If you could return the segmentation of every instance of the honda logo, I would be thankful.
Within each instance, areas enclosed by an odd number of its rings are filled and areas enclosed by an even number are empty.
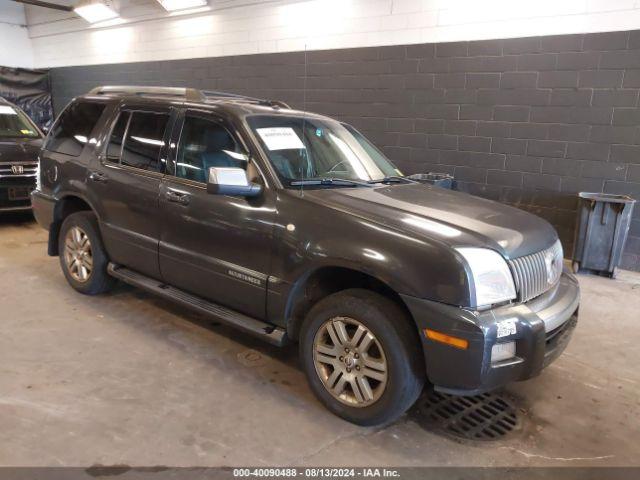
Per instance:
[[[12,173],[16,175],[19,175],[24,173],[24,166],[20,165],[12,165],[11,168]]]

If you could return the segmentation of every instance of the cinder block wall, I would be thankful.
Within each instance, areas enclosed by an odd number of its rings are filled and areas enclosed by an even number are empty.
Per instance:
[[[228,91],[286,101],[296,108],[305,108],[350,122],[366,134],[407,173],[435,171],[452,173],[457,179],[457,189],[517,206],[546,218],[558,229],[567,253],[572,250],[577,191],[629,194],[640,201],[640,31],[511,39],[334,50],[192,59],[185,60],[55,68],[52,72],[54,105],[58,112],[72,97],[100,84],[131,84],[187,86]],[[623,260],[623,267],[640,271],[640,205],[635,212]]]

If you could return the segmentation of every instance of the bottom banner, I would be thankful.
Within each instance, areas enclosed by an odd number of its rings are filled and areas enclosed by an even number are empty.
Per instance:
[[[308,467],[178,467],[152,466],[148,467],[112,466],[102,466],[98,465],[85,468],[79,467],[0,467],[0,480],[90,480],[99,478],[119,480],[161,480],[250,479],[254,478],[285,479],[351,479],[355,478],[370,479],[421,480],[425,479],[444,480],[479,480],[500,478],[500,480],[519,479],[623,480],[640,478],[640,467],[533,467],[529,468],[491,467]]]

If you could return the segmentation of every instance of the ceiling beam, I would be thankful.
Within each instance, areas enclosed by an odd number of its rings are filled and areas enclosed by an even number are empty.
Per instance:
[[[37,0],[13,0],[14,2],[19,3],[37,6],[45,8],[53,9],[62,11],[71,12],[73,11],[73,7],[62,5],[56,4],[49,2]]]

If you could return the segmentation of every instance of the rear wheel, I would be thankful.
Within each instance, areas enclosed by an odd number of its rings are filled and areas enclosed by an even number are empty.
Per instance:
[[[69,284],[78,291],[84,294],[94,295],[108,291],[113,285],[115,281],[107,272],[108,259],[101,240],[97,220],[93,212],[81,211],[70,215],[65,219],[60,230],[58,243],[61,268]]]
[[[351,289],[328,296],[313,307],[306,318],[302,329],[300,347],[302,359],[311,388],[328,409],[347,420],[360,425],[379,425],[393,421],[403,414],[416,400],[422,389],[424,378],[423,361],[414,327],[400,308],[388,299],[370,291],[357,289]]]

